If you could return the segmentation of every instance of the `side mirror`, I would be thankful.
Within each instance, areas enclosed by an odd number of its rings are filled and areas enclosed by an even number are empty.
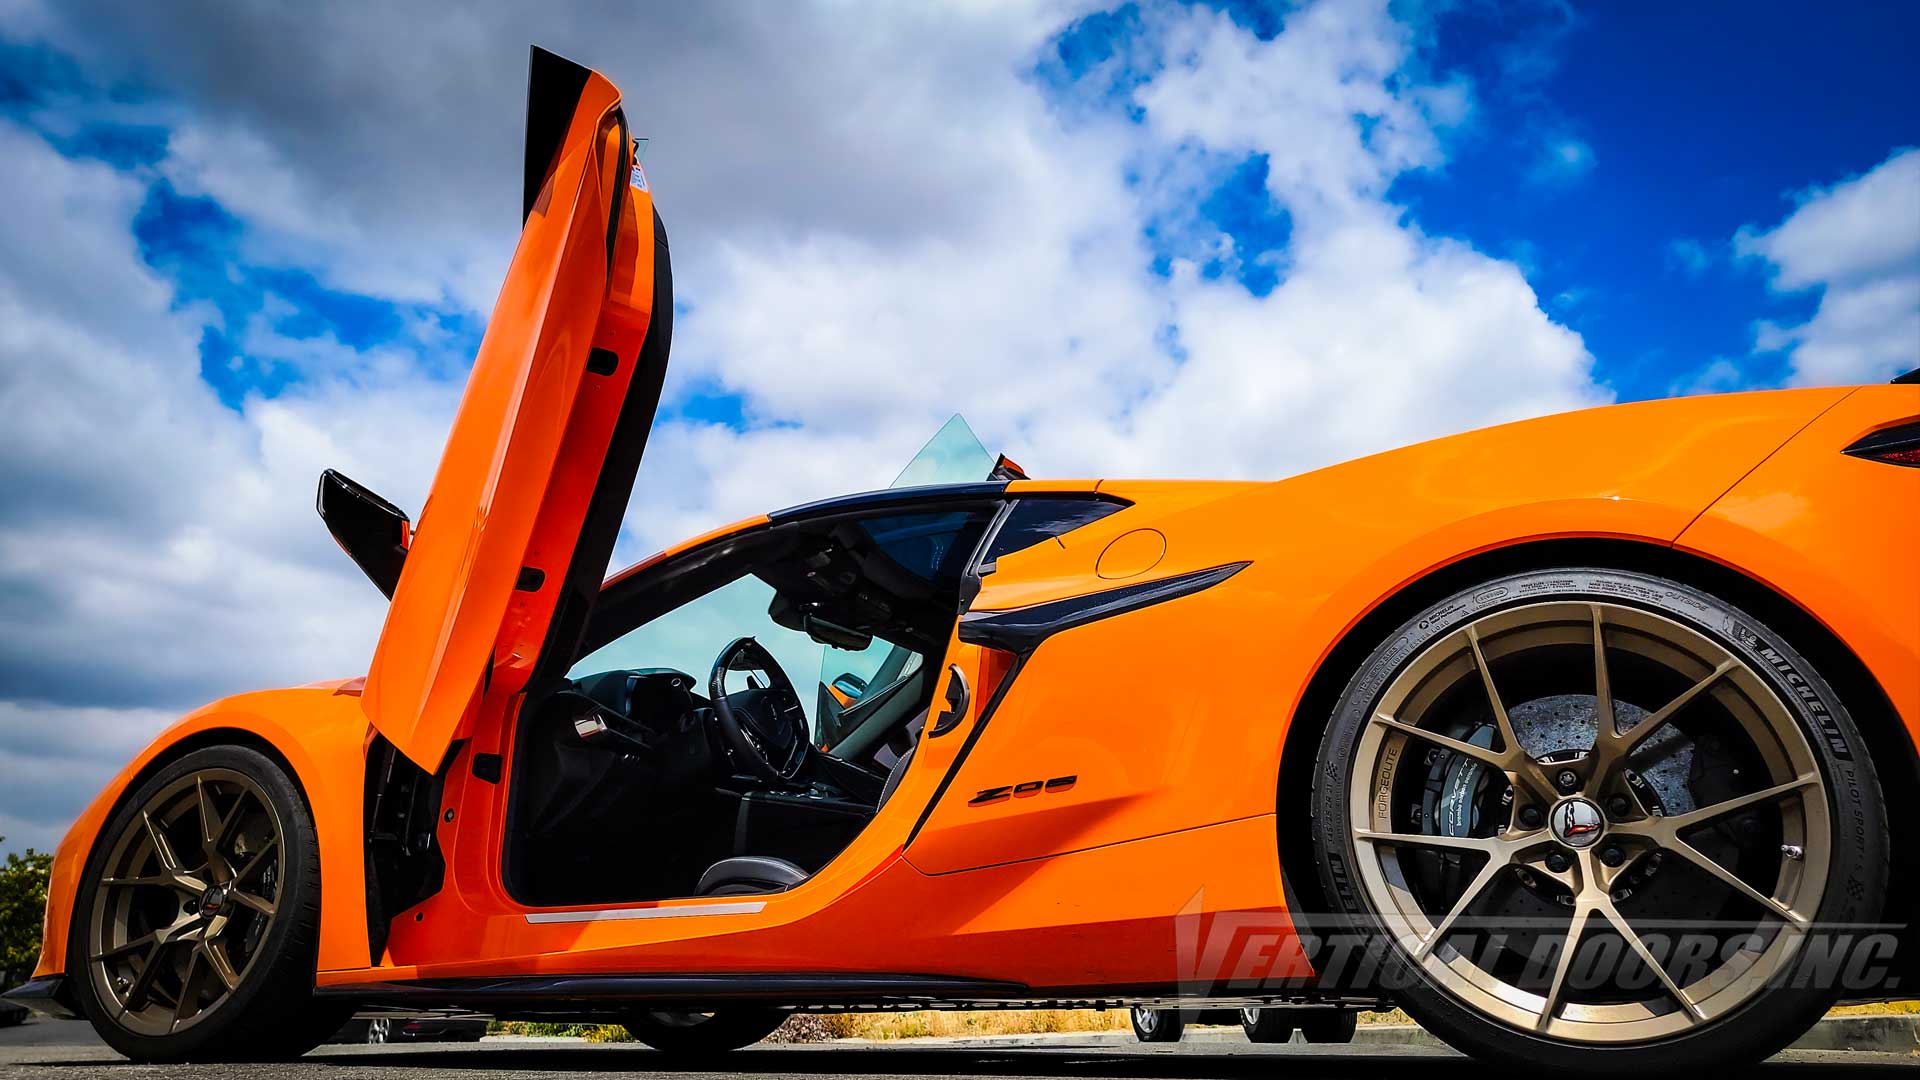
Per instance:
[[[315,506],[333,538],[384,595],[391,599],[397,585],[411,539],[410,521],[404,512],[363,486],[335,470],[327,469],[320,477]]]
[[[832,680],[831,687],[850,699],[857,699],[864,693],[867,687],[866,681],[851,673],[843,673]]]

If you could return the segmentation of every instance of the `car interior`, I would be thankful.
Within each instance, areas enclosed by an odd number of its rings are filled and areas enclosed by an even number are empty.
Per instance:
[[[906,773],[958,611],[966,567],[999,506],[991,501],[854,510],[751,529],[611,581],[603,590],[570,671],[531,692],[513,745],[506,878],[515,896],[535,906],[641,902],[666,898],[779,891],[797,886],[835,857],[866,827]]]

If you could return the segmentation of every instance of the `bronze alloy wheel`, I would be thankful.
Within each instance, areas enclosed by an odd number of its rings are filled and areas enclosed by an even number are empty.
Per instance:
[[[320,894],[318,840],[302,791],[284,766],[251,746],[217,745],[198,748],[160,767],[129,789],[101,830],[81,875],[65,957],[78,1007],[108,1045],[137,1062],[283,1060],[300,1055],[333,1034],[347,1018],[350,1008],[314,1000]]]
[[[1876,920],[1885,878],[1884,826],[1851,827],[1885,819],[1870,767],[1842,707],[1811,669],[1761,624],[1687,587],[1642,575],[1572,570],[1504,578],[1440,604],[1380,647],[1353,681],[1323,752],[1323,776],[1342,774],[1317,794],[1320,819],[1340,824],[1329,892],[1411,972],[1410,1012],[1476,1053],[1539,1064],[1556,1052],[1610,1050],[1622,1055],[1689,1044],[1721,1053],[1768,1052],[1798,1034],[1838,992],[1801,979],[1811,936],[1836,923]],[[1602,1068],[1600,1057],[1557,1057],[1575,1071]]]
[[[115,1024],[140,1035],[168,1036],[217,1013],[242,982],[276,916],[280,885],[285,876],[284,826],[259,783],[234,769],[208,768],[177,778],[148,797],[135,813],[136,827],[121,834],[107,858],[104,875],[96,879],[87,936],[88,975],[100,1000],[111,1007]]]

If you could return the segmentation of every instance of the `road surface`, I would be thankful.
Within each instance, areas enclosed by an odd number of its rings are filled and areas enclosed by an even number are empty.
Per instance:
[[[802,1080],[921,1080],[925,1078],[1113,1078],[1185,1080],[1283,1077],[1287,1080],[1362,1080],[1399,1075],[1422,1080],[1487,1080],[1487,1070],[1447,1051],[1409,1047],[1288,1045],[1268,1048],[1228,1042],[1188,1042],[1169,1046],[1099,1045],[1067,1036],[1043,1046],[991,1047],[924,1044],[763,1046],[728,1056],[726,1072],[674,1067],[652,1051],[630,1044],[595,1045],[573,1040],[490,1038],[478,1044],[326,1046],[293,1064],[213,1066],[132,1067],[117,1057],[80,1022],[35,1019],[20,1027],[0,1029],[0,1077],[48,1080],[102,1080],[106,1078],[175,1080],[417,1080],[428,1077],[509,1078],[566,1078],[610,1073],[681,1080],[707,1076],[793,1077]],[[1756,1073],[1763,1077],[1915,1078],[1920,1060],[1909,1055],[1791,1051],[1772,1060]]]

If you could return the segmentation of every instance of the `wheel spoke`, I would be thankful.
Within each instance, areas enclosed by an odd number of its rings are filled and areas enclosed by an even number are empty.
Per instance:
[[[1608,663],[1605,650],[1602,609],[1598,604],[1590,607],[1592,624],[1595,677],[1595,712],[1598,729],[1596,736],[1596,747],[1600,740],[1617,736],[1617,721],[1611,689]]]
[[[1505,861],[1501,849],[1509,842],[1497,837],[1481,838],[1355,830],[1353,835],[1356,840],[1378,844],[1393,844],[1479,852]]]
[[[1505,771],[1509,760],[1507,755],[1457,739],[1408,724],[1386,715],[1380,714],[1375,716],[1375,722],[1396,731],[1400,731],[1428,743],[1480,762],[1498,770]]]
[[[224,852],[233,840],[252,794],[243,786],[215,834],[214,844],[215,850]]]
[[[258,851],[252,854],[246,864],[234,873],[231,882],[237,884],[250,880],[255,871],[263,866],[267,857],[278,848],[278,837],[269,837]]]
[[[155,887],[174,888],[179,882],[175,875],[162,873],[158,874],[129,877],[107,877],[99,880],[100,887]]]
[[[1571,964],[1593,908],[1591,901],[1585,894],[1575,896],[1573,914],[1567,930],[1553,976],[1536,1021],[1536,1030],[1544,1030],[1551,1021],[1564,989]]]
[[[1651,969],[1666,990],[1696,1021],[1705,1019],[1705,1015],[1696,1002],[1667,972],[1653,955],[1643,939],[1629,924],[1610,898],[1602,898],[1597,901],[1598,908],[1644,965]]]
[[[1674,839],[1668,849],[1675,851],[1731,888],[1763,907],[1776,916],[1798,928],[1803,928],[1808,925],[1808,918],[1797,913],[1771,896],[1761,892],[1685,841]]]
[[[1476,877],[1468,884],[1447,914],[1435,925],[1416,950],[1413,959],[1417,962],[1425,959],[1448,933],[1473,900],[1477,899],[1504,869],[1510,865],[1509,860],[1491,855]]]
[[[141,936],[91,955],[90,961],[98,962],[133,951],[158,945],[158,932],[150,932]]]
[[[136,974],[125,996],[125,1010],[129,1012],[137,1011],[145,1007],[151,992],[154,978],[158,973],[160,956],[170,942],[156,939],[147,952],[140,969]]]
[[[203,848],[211,856],[217,819],[206,781],[204,776],[195,776],[197,810],[200,821],[200,832]]]
[[[236,988],[239,982],[239,976],[235,971],[219,940],[208,940],[200,945],[210,968],[230,992]]]
[[[219,851],[217,841],[222,823],[216,814],[211,792],[204,776],[195,776],[196,802],[199,819],[199,832],[201,849],[206,861],[205,870],[217,885],[225,878],[230,878],[230,866]]]
[[[153,845],[155,857],[163,869],[177,876],[181,870],[180,863],[164,833],[148,811],[142,810],[142,817],[145,828]]]
[[[1483,650],[1478,633],[1472,623],[1463,628],[1470,652],[1484,688],[1505,751],[1502,767],[1516,784],[1531,788],[1535,796],[1547,802],[1553,801],[1559,795],[1553,783],[1529,755],[1519,737],[1497,688]]]
[[[1738,665],[1738,660],[1728,658],[1669,703],[1617,737],[1623,744],[1618,752],[1623,755],[1661,728],[1684,707],[1715,684]]]
[[[228,897],[234,902],[267,916],[275,915],[276,908],[273,902],[258,895],[241,891],[236,888],[229,888]]]
[[[1478,633],[1470,623],[1465,630],[1471,653],[1482,682],[1505,749],[1510,756],[1524,753],[1503,702],[1498,692],[1480,642]]]
[[[189,1016],[190,1005],[197,1005],[200,994],[199,978],[202,967],[202,955],[200,946],[189,951],[181,979],[181,987],[175,1006],[172,1026],[176,1027]]]
[[[1691,811],[1664,819],[1664,827],[1675,832],[1693,827],[1755,805],[1776,800],[1805,788],[1821,786],[1817,772],[1799,776],[1792,780]]]

